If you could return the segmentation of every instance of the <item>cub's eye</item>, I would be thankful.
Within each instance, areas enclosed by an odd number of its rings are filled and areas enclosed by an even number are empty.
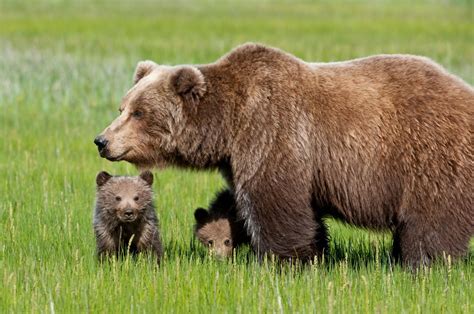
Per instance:
[[[134,201],[138,201],[139,200],[139,196],[135,196],[134,199]]]
[[[211,246],[213,245],[213,240],[208,240],[208,245]]]
[[[229,239],[227,239],[224,241],[224,245],[226,246],[230,246],[230,244],[231,244]]]
[[[120,201],[123,199],[119,196],[117,196],[115,197],[116,201]]]
[[[143,116],[143,112],[139,110],[136,110],[132,112],[132,116],[135,118],[139,118]]]

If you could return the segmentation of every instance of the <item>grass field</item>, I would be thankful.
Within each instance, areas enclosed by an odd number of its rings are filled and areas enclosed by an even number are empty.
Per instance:
[[[288,266],[279,267],[271,261],[257,262],[248,247],[239,250],[234,261],[219,262],[207,255],[205,250],[192,240],[193,208],[206,205],[224,182],[217,173],[194,172],[172,169],[156,172],[156,200],[165,248],[165,257],[161,267],[156,267],[150,258],[128,259],[99,265],[94,258],[95,242],[91,226],[96,173],[102,169],[119,174],[137,172],[131,165],[111,163],[99,158],[92,140],[116,115],[121,97],[130,86],[134,68],[138,60],[151,59],[163,64],[209,63],[236,45],[248,41],[257,41],[277,46],[307,60],[334,61],[380,53],[411,53],[429,56],[470,83],[474,83],[474,26],[472,1],[323,1],[316,5],[309,1],[217,2],[174,1],[153,3],[149,1],[76,1],[0,1],[0,312],[112,312],[184,312],[216,313],[227,312],[296,312],[343,313],[362,312],[393,313],[474,313],[474,246],[467,260],[422,270],[416,276],[390,263],[391,236],[348,227],[330,221],[331,250],[322,263],[302,269]]]

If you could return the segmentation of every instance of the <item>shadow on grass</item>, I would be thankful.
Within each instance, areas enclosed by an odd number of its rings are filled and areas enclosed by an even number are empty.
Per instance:
[[[245,245],[241,246],[234,251],[233,258],[227,261],[237,264],[265,264],[269,263],[281,266],[283,268],[306,268],[306,265],[330,269],[334,268],[341,263],[346,263],[350,268],[358,269],[377,264],[384,268],[391,268],[394,263],[391,258],[391,245],[381,242],[367,243],[359,241],[353,243],[347,240],[340,243],[331,243],[329,251],[321,257],[310,262],[303,263],[297,260],[289,261],[290,260],[279,261],[275,256],[269,255],[260,258],[252,249],[250,245]],[[198,242],[192,239],[187,247],[182,245],[176,241],[169,241],[165,246],[166,253],[169,259],[177,258],[200,261],[202,264],[207,260],[217,258],[210,254],[209,250]]]
[[[168,241],[164,246],[165,251],[161,264],[180,260],[191,264],[195,264],[226,265],[265,268],[271,269],[277,273],[291,273],[298,275],[315,268],[327,272],[331,272],[338,269],[346,268],[356,271],[373,271],[380,270],[384,272],[405,271],[413,274],[417,273],[401,266],[393,260],[391,254],[392,244],[386,237],[370,241],[359,239],[336,239],[331,241],[329,251],[320,258],[316,258],[310,262],[303,263],[297,260],[290,261],[286,260],[282,261],[274,256],[269,255],[259,258],[248,244],[235,249],[232,259],[219,260],[214,256],[201,244],[192,238],[187,246],[177,241]],[[152,254],[123,254],[117,257],[109,258],[100,264],[127,269],[134,264],[154,268],[158,265],[155,258]],[[443,269],[458,265],[474,265],[474,253],[471,248],[469,253],[465,258],[454,261],[439,259],[432,264],[430,268]],[[421,269],[419,273],[423,273],[427,270]]]

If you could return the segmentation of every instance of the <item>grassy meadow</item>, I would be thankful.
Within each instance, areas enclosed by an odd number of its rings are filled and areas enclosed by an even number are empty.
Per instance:
[[[98,157],[93,139],[116,115],[121,98],[131,85],[134,67],[139,60],[150,59],[162,64],[205,63],[213,61],[236,45],[249,41],[257,41],[282,48],[306,60],[335,61],[381,53],[408,53],[425,55],[432,58],[468,82],[474,85],[474,22],[472,1],[320,1],[203,1],[179,0],[166,2],[138,1],[26,1],[0,0],[0,313],[34,312],[151,313],[293,312],[306,313],[474,313],[474,244],[468,258],[460,262],[434,265],[414,275],[390,263],[391,236],[353,228],[330,220],[331,250],[322,262],[303,268],[286,265],[279,266],[270,259],[259,263],[247,246],[237,250],[234,261],[217,261],[192,239],[193,211],[198,206],[205,207],[224,183],[216,172],[195,172],[173,169],[155,172],[156,202],[165,250],[164,262],[158,268],[148,256],[99,264],[95,260],[95,241],[92,229],[92,215],[95,193],[95,175],[100,169],[119,174],[135,174],[136,170],[128,164],[109,162]]]

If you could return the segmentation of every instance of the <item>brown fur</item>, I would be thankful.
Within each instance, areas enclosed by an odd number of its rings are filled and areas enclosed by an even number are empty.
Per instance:
[[[465,254],[474,231],[473,188],[473,123],[474,89],[427,58],[407,55],[382,55],[336,63],[307,63],[280,50],[254,44],[246,44],[235,49],[216,62],[207,65],[166,67],[157,65],[128,92],[121,105],[122,113],[99,137],[109,141],[100,154],[111,160],[126,160],[140,167],[146,167],[170,164],[196,168],[220,168],[235,194],[239,217],[244,219],[254,249],[261,253],[272,252],[282,257],[311,258],[326,247],[326,229],[323,222],[324,216],[333,216],[354,225],[369,228],[394,230],[394,255],[407,265],[426,264],[445,253],[457,257]],[[186,88],[179,87],[184,81]]]
[[[145,251],[149,251],[155,254],[159,263],[162,253],[162,248],[158,226],[158,220],[152,202],[152,191],[151,186],[153,182],[153,176],[151,172],[147,171],[136,177],[112,176],[106,172],[100,172],[97,176],[96,180],[97,184],[97,192],[96,205],[94,217],[94,229],[96,237],[98,258],[101,258],[106,255],[117,255],[124,252],[137,253]]]
[[[211,203],[208,210],[201,208],[196,209],[194,215],[196,220],[195,231],[195,237],[218,257],[223,258],[232,256],[233,249],[242,244],[250,243],[250,238],[247,234],[244,225],[244,221],[237,218],[234,196],[231,190],[222,190]]]

